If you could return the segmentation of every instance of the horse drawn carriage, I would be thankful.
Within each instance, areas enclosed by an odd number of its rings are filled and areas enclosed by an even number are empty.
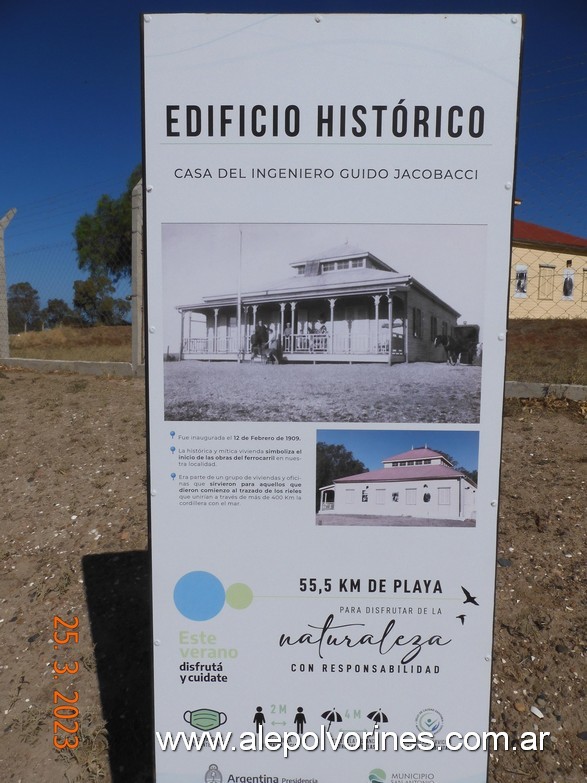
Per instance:
[[[446,352],[447,362],[452,365],[461,364],[473,364],[478,355],[479,341],[479,326],[466,324],[453,327],[453,334],[449,336],[443,335],[438,335],[435,339],[435,346],[443,346]]]

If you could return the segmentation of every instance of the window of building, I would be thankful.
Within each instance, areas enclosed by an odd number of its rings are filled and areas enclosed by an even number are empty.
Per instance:
[[[327,262],[323,262],[322,266],[322,270],[323,272],[327,272],[334,271],[335,269],[335,263],[334,261],[331,261]]]
[[[352,259],[352,260],[351,264],[352,268],[363,268],[365,265],[365,260],[366,259],[363,258],[359,259]]]
[[[574,300],[574,270],[572,267],[572,261],[570,258],[566,263],[566,267],[563,273],[562,298],[566,300]]]
[[[355,501],[355,490],[353,489],[346,489],[345,492],[345,503],[348,504],[353,504]]]
[[[438,505],[450,505],[450,501],[451,489],[450,487],[438,487]]]
[[[302,266],[297,267],[297,274],[299,275],[303,275],[305,272],[305,265],[300,265]]]
[[[515,291],[514,296],[520,298],[525,298],[527,295],[527,273],[528,269],[527,265],[517,264],[515,271]]]
[[[422,311],[418,308],[414,307],[412,308],[413,314],[413,336],[418,338],[422,338]]]
[[[385,488],[377,488],[376,491],[376,504],[379,505],[384,505],[385,503],[385,496],[386,492]]]
[[[442,320],[441,328],[443,338],[448,336],[448,326],[447,322],[443,321]]]
[[[438,335],[438,322],[436,316],[430,316],[430,338],[433,342]]]
[[[406,489],[406,505],[416,505],[416,494],[417,490],[415,488],[413,489]]]
[[[554,296],[554,282],[555,270],[554,266],[548,265],[540,265],[539,270],[538,293],[538,300],[552,300]]]
[[[582,299],[583,301],[587,301],[587,269],[583,269],[582,272]]]
[[[338,261],[337,264],[337,269],[340,270],[345,270],[349,269],[350,264],[349,260],[345,260],[343,261]]]

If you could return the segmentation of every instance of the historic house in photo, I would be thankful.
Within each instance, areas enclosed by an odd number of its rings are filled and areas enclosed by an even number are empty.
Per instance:
[[[260,322],[272,339],[279,339],[281,351],[288,361],[333,362],[382,362],[445,361],[445,351],[434,344],[436,336],[451,336],[460,314],[412,276],[399,273],[367,250],[345,246],[290,263],[291,273],[287,278],[263,284],[258,289],[202,297],[200,301],[177,306],[181,319],[180,359],[223,360],[250,359],[253,336]]]

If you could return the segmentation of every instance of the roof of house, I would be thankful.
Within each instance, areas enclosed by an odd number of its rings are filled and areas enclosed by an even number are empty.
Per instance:
[[[579,237],[553,229],[528,222],[515,219],[513,222],[513,243],[520,242],[532,244],[578,248],[587,250],[587,239]]]
[[[295,267],[312,262],[323,262],[333,260],[340,260],[365,257],[369,259],[376,267],[385,271],[395,272],[396,270],[369,251],[357,246],[353,246],[347,243],[321,251],[297,260],[290,263],[290,266]]]
[[[337,479],[333,482],[336,484],[345,483],[383,482],[398,481],[407,481],[441,479],[454,479],[466,476],[465,474],[444,464],[433,464],[431,465],[405,466],[389,467]]]
[[[262,288],[254,290],[243,290],[240,296],[242,304],[273,302],[280,297],[300,297],[323,300],[329,297],[367,293],[393,293],[405,291],[414,288],[441,306],[456,318],[460,316],[459,312],[410,275],[400,274],[368,252],[361,251],[357,254],[370,258],[377,266],[371,267],[332,271],[318,275],[291,274],[286,278],[270,281],[261,281]],[[237,292],[223,293],[203,295],[201,301],[175,306],[178,310],[185,311],[236,304]],[[325,260],[322,253],[315,259]],[[349,248],[344,246],[346,250],[348,255]]]
[[[383,462],[396,461],[401,461],[419,459],[441,458],[446,459],[446,457],[442,454],[425,446],[426,447],[419,447],[384,459]]]

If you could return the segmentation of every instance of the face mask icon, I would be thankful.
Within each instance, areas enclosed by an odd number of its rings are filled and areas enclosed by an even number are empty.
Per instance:
[[[204,731],[210,731],[218,728],[227,721],[227,717],[225,713],[206,708],[202,708],[194,711],[186,711],[184,714],[184,720],[194,728]]]

